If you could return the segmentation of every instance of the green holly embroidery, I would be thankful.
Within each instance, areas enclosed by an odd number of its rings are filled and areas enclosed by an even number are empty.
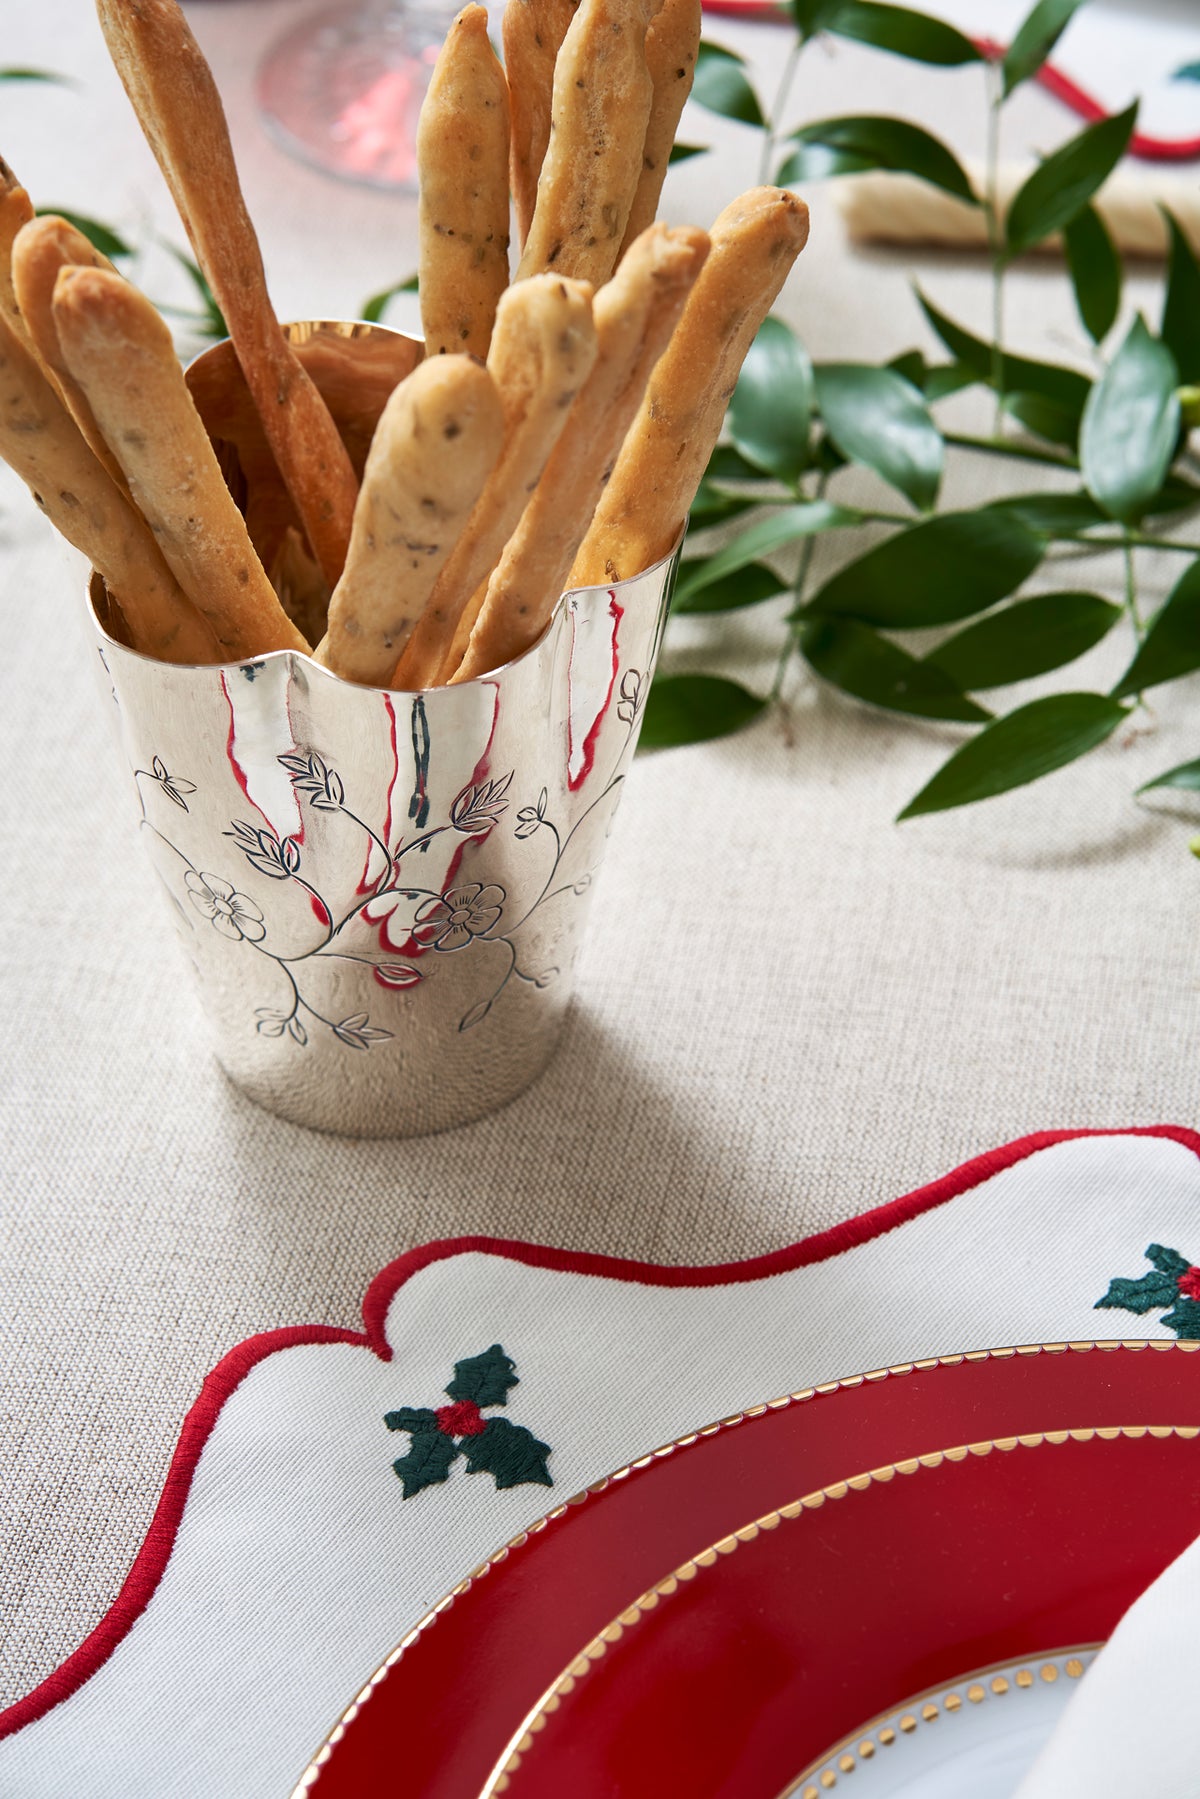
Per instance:
[[[1118,1277],[1111,1280],[1107,1293],[1096,1304],[1096,1309],[1109,1307],[1143,1315],[1159,1307],[1166,1308],[1160,1322],[1185,1339],[1200,1339],[1200,1266],[1191,1264],[1177,1251],[1159,1244],[1151,1244],[1144,1253],[1154,1271],[1136,1279]]]
[[[444,1389],[452,1404],[435,1409],[402,1407],[385,1415],[386,1428],[410,1433],[410,1452],[393,1463],[406,1500],[430,1485],[446,1482],[452,1464],[460,1454],[466,1459],[468,1473],[490,1472],[498,1489],[531,1483],[554,1485],[545,1463],[551,1447],[535,1438],[530,1430],[503,1417],[483,1418],[481,1408],[507,1404],[507,1391],[518,1383],[514,1362],[497,1343],[482,1354],[457,1361],[452,1381]]]

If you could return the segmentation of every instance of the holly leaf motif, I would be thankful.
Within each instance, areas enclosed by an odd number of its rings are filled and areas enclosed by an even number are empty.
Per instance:
[[[1200,1302],[1188,1297],[1177,1294],[1175,1304],[1171,1311],[1164,1314],[1160,1322],[1177,1333],[1180,1338],[1187,1340],[1200,1340]]]
[[[552,1486],[553,1481],[545,1464],[551,1447],[536,1439],[526,1427],[515,1425],[505,1418],[493,1418],[488,1421],[483,1433],[464,1439],[462,1446],[469,1473],[490,1472],[498,1490],[531,1483]]]
[[[403,1407],[386,1413],[383,1421],[389,1430],[405,1430],[411,1433],[421,1433],[437,1429],[437,1413],[432,1409]]]
[[[479,1356],[464,1359],[455,1363],[454,1377],[444,1390],[453,1401],[468,1400],[481,1407],[506,1404],[507,1391],[518,1382],[514,1362],[497,1342]]]
[[[1136,1280],[1118,1277],[1111,1280],[1107,1293],[1096,1303],[1095,1309],[1107,1308],[1122,1309],[1142,1316],[1155,1308],[1192,1305],[1198,1315],[1190,1322],[1200,1325],[1200,1303],[1181,1298],[1177,1282],[1190,1266],[1187,1260],[1175,1250],[1153,1242],[1144,1253],[1154,1271]],[[1168,1318],[1161,1321],[1176,1329]]]
[[[443,1483],[447,1480],[450,1467],[460,1451],[453,1438],[435,1428],[431,1430],[413,1431],[409,1453],[393,1462],[393,1468],[403,1485],[403,1498],[407,1499],[430,1485]]]

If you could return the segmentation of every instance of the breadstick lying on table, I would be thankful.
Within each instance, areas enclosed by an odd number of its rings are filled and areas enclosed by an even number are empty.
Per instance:
[[[499,394],[485,367],[470,356],[450,354],[422,362],[393,392],[380,419],[367,460],[345,571],[330,601],[327,633],[317,651],[317,660],[343,678],[379,687],[388,686],[396,663],[499,455],[504,436],[504,414]]]
[[[282,476],[308,534],[313,553],[331,585],[340,575],[348,545],[357,486],[351,463],[328,412],[280,330],[267,293],[259,245],[241,193],[225,118],[213,76],[175,0],[97,0],[97,10],[112,59],[166,180],[196,254],[221,309]]]
[[[181,591],[145,523],[96,460],[45,374],[5,320],[0,319],[0,454],[30,488],[39,507],[61,534],[88,558],[119,605],[136,651],[172,663],[213,663],[222,659],[213,631]]]
[[[660,223],[647,229],[626,252],[612,280],[596,293],[593,308],[598,348],[596,364],[571,408],[567,422],[535,490],[488,583],[484,602],[455,680],[464,680],[502,665],[536,643],[548,623],[657,360],[663,352],[708,251],[708,236],[696,228],[669,229]]]
[[[462,612],[489,576],[519,519],[565,423],[571,403],[589,375],[597,353],[589,284],[544,274],[513,286],[501,298],[487,367],[498,387],[504,411],[504,441],[500,456],[451,555],[440,574],[425,609],[396,668],[392,685],[410,690],[435,684],[450,649]]]
[[[554,67],[561,46],[580,0],[508,0],[501,17],[505,67],[510,91],[511,131],[510,181],[520,243],[525,244],[533,214],[539,177],[549,141]]]
[[[651,21],[644,42],[653,95],[643,148],[643,162],[621,252],[656,218],[660,196],[683,107],[691,91],[702,28],[702,0],[665,0]]]
[[[0,313],[27,348],[29,342],[14,291],[12,272],[12,252],[17,233],[36,215],[28,194],[6,162],[0,157]]]
[[[808,237],[808,211],[802,200],[784,189],[757,187],[730,204],[712,226],[710,254],[690,294],[668,348],[659,361],[570,576],[570,586],[602,584],[635,576],[668,553],[678,536],[720,430],[745,355]]]
[[[52,214],[33,219],[18,232],[12,250],[12,276],[17,301],[28,336],[41,362],[50,375],[89,446],[117,485],[127,492],[124,475],[98,427],[80,387],[69,372],[61,353],[53,315],[54,286],[61,268],[72,266],[99,268],[120,278],[108,259],[72,224]]]
[[[63,358],[82,389],[98,425],[121,466],[135,502],[184,592],[210,623],[225,658],[231,660],[279,649],[307,650],[308,644],[284,613],[256,555],[190,395],[168,329],[151,303],[122,277],[95,269],[68,267],[58,273],[52,314]]]
[[[538,272],[551,271],[601,284],[609,278],[617,262],[643,166],[643,150],[654,91],[646,62],[646,29],[653,9],[652,0],[583,0],[564,38],[555,66],[550,141],[540,175],[534,213],[517,272],[518,281]]]
[[[510,207],[508,184],[509,106],[506,78],[489,41],[487,8],[469,4],[456,17],[441,49],[419,117],[416,141],[419,188],[419,298],[426,353],[431,355],[453,350],[486,357],[498,301],[507,286]]]

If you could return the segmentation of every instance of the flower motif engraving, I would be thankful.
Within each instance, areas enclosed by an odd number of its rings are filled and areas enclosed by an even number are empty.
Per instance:
[[[152,760],[151,770],[147,771],[137,770],[134,775],[143,774],[157,783],[166,797],[185,812],[189,810],[185,797],[196,792],[195,784],[178,776],[171,775],[160,757],[156,754]]]
[[[244,822],[232,820],[232,829],[222,834],[234,839],[252,866],[260,873],[277,880],[288,880],[299,871],[301,860],[300,845],[294,837],[279,838],[272,828],[258,829]]]
[[[505,898],[505,890],[497,885],[482,885],[477,883],[450,890],[438,899],[424,902],[417,912],[417,923],[422,931],[429,930],[428,942],[436,951],[453,951],[465,947],[475,938],[485,935],[500,918]]]
[[[324,759],[313,750],[307,754],[301,753],[280,755],[277,760],[290,774],[297,791],[308,795],[314,808],[319,810],[334,811],[342,809],[345,799],[344,785],[339,775],[325,763]]]
[[[221,935],[232,941],[245,940],[256,943],[264,937],[266,929],[262,912],[250,899],[236,891],[231,884],[216,875],[189,870],[184,877],[191,902]]]
[[[628,726],[632,726],[640,710],[643,698],[642,689],[642,676],[639,670],[629,668],[623,676],[619,690],[620,698],[617,709],[618,717]]]
[[[464,788],[451,804],[451,820],[456,829],[467,834],[477,833],[497,825],[500,816],[507,808],[506,795],[513,779],[511,770],[505,777]]]
[[[391,1040],[393,1033],[369,1025],[367,1012],[360,1012],[345,1019],[331,1027],[335,1036],[349,1047],[366,1051],[372,1042]]]
[[[535,807],[524,807],[518,813],[518,822],[515,832],[517,838],[523,840],[532,836],[545,821],[548,804],[548,788],[542,787]]]

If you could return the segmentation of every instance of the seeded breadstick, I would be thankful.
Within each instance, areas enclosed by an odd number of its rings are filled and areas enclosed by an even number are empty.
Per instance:
[[[808,237],[808,211],[801,199],[783,189],[757,187],[728,206],[711,228],[711,249],[668,348],[660,360],[570,575],[570,586],[600,584],[634,576],[668,553],[677,536],[715,443],[745,355]]]
[[[451,354],[423,362],[395,389],[380,420],[367,460],[345,571],[330,601],[328,631],[317,651],[317,660],[345,679],[381,687],[389,685],[396,663],[499,455],[505,432],[501,400],[487,369],[472,357]]]
[[[510,93],[511,125],[510,179],[520,242],[525,243],[533,214],[539,178],[550,136],[551,108],[555,61],[580,0],[508,0],[502,15],[504,58]]]
[[[175,0],[97,0],[97,8],[109,51],[166,180],[196,254],[220,306],[282,476],[303,521],[313,552],[331,584],[340,574],[348,544],[357,486],[350,461],[324,404],[282,335],[266,290],[260,249],[241,193],[225,118],[213,76]]]
[[[654,93],[643,148],[642,168],[628,222],[621,253],[655,218],[672,148],[683,107],[691,90],[701,33],[702,15],[701,0],[665,0],[651,21],[646,38],[646,59]]]
[[[145,523],[101,468],[42,370],[8,324],[0,318],[0,454],[30,488],[39,507],[64,537],[87,557],[119,603],[135,650],[174,663],[213,663],[222,658],[210,627],[183,595]]]
[[[52,310],[61,350],[127,480],[131,494],[183,590],[211,624],[223,653],[230,659],[286,648],[305,651],[309,646],[284,613],[257,558],[187,388],[167,327],[149,301],[121,277],[96,269],[69,267],[59,271]]]
[[[419,181],[419,291],[423,334],[428,355],[459,350],[486,357],[497,303],[509,280],[508,252],[510,208],[508,184],[509,110],[506,78],[489,41],[487,8],[469,4],[458,14],[441,49],[420,114],[416,139]]]
[[[690,227],[672,231],[660,224],[648,228],[628,250],[611,281],[598,291],[593,306],[598,348],[597,362],[569,413],[567,423],[533,495],[488,584],[482,609],[455,680],[464,680],[502,665],[536,643],[550,618],[654,366],[665,347],[709,248],[706,234]]]
[[[28,339],[19,311],[14,289],[11,268],[13,243],[20,229],[34,217],[34,207],[26,191],[7,164],[0,157],[0,314],[28,348]]]
[[[591,371],[596,354],[596,337],[591,312],[591,288],[585,283],[544,274],[509,288],[500,302],[487,366],[499,390],[504,411],[504,441],[500,456],[451,555],[438,578],[425,609],[396,668],[393,685],[413,690],[436,682],[465,605],[486,580],[519,519],[563,427],[572,402]]]
[[[541,171],[533,217],[517,273],[518,280],[546,269],[602,284],[615,268],[642,170],[642,153],[652,101],[652,85],[646,62],[646,31],[653,0],[583,0],[567,32],[555,65],[550,142]]]
[[[12,273],[17,302],[30,341],[60,393],[90,448],[119,487],[125,490],[125,477],[102,436],[81,389],[72,377],[62,357],[53,316],[53,294],[58,272],[67,265],[100,268],[117,275],[110,262],[69,222],[52,214],[35,218],[21,228],[13,244]]]

